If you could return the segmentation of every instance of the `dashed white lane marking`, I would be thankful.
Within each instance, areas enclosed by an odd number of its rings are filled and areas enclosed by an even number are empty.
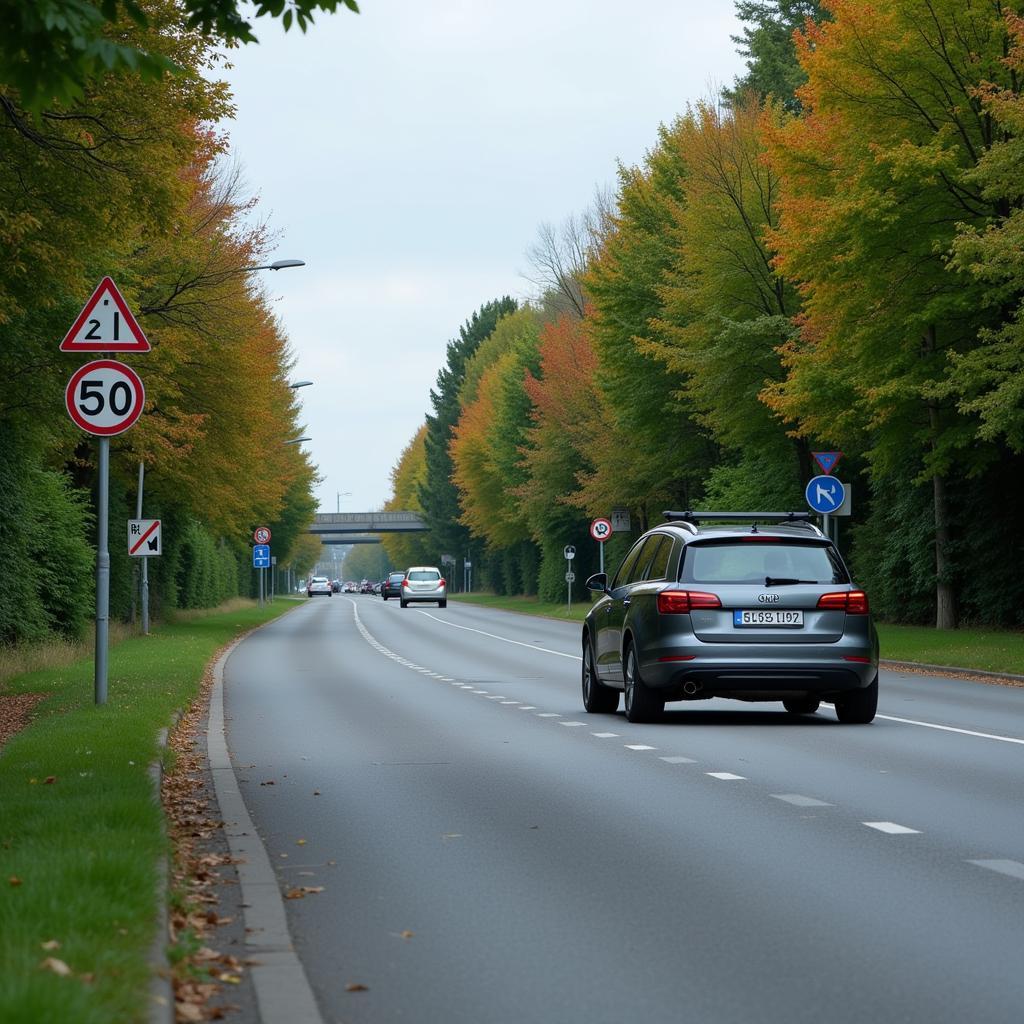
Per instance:
[[[656,747],[643,744],[627,744],[623,745],[628,749],[636,751],[648,751],[657,749]]]
[[[474,686],[467,684],[460,684],[460,687],[465,690],[472,690]]]
[[[536,717],[548,718],[561,717],[561,715],[557,713],[539,713]]]
[[[620,735],[612,732],[595,732],[591,734],[598,738],[614,738]]]
[[[896,835],[901,834],[920,834],[919,830],[913,829],[893,822],[885,821],[878,821],[874,822],[862,822],[866,826],[875,829],[886,834]]]
[[[475,694],[478,694],[485,695],[489,692],[477,689],[472,689],[471,692]]]
[[[967,861],[969,863],[1013,877],[1024,880],[1024,864],[1013,860],[1003,859],[978,859]]]
[[[513,640],[486,631],[459,625],[425,611],[421,614],[445,625],[454,628],[472,632],[510,644],[527,648],[533,650],[578,661],[582,660],[581,656],[556,651],[536,645]]]
[[[745,777],[728,772],[708,772],[707,775],[714,778],[725,781],[738,780],[745,780]]]
[[[825,807],[834,805],[817,799],[797,794],[769,794],[775,799],[783,801],[799,807]]]
[[[506,706],[513,705],[517,705],[521,702],[508,700],[503,700],[501,704]]]
[[[563,721],[558,723],[559,724],[566,727],[581,727],[586,724],[582,722],[570,721]]]
[[[697,763],[695,759],[681,756],[663,756],[658,759],[670,764],[690,764]]]
[[[536,710],[536,706],[520,705],[517,710],[529,711]]]
[[[504,695],[491,695],[487,697],[490,700],[504,700]]]

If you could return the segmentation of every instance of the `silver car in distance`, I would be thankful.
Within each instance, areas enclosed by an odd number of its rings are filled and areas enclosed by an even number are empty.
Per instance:
[[[446,607],[446,582],[438,568],[431,566],[413,566],[407,570],[400,589],[400,607],[405,608],[410,602],[436,602],[440,608]]]
[[[835,545],[810,520],[810,513],[723,513],[665,512],[666,523],[648,531],[634,544],[610,581],[603,572],[587,579],[587,589],[603,593],[586,617],[582,635],[582,692],[587,712],[615,712],[623,691],[626,718],[633,723],[660,718],[666,702],[724,697],[747,701],[780,701],[792,715],[815,713],[823,699],[834,703],[840,723],[870,723],[875,716],[878,693],[878,640],[866,594],[855,585]]]

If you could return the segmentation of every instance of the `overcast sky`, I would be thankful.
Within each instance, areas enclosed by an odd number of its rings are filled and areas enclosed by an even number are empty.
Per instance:
[[[738,32],[731,0],[518,0],[361,0],[362,14],[320,15],[307,36],[258,20],[260,43],[235,50],[226,74],[239,109],[230,129],[234,153],[279,239],[271,258],[304,258],[307,267],[263,274],[296,355],[294,378],[316,381],[301,391],[310,449],[323,480],[317,493],[321,511],[340,509],[359,512],[379,507],[390,495],[389,471],[429,410],[429,391],[445,358],[446,343],[479,305],[503,294],[529,298],[526,253],[542,221],[556,222],[587,207],[597,187],[613,185],[617,160],[637,164],[655,141],[657,127],[743,70],[729,36]]]

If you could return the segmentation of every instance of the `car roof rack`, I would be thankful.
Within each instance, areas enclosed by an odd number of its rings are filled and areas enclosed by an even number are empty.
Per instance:
[[[695,529],[695,524],[701,522],[771,522],[796,526],[804,526],[821,536],[824,536],[812,520],[812,513],[807,511],[773,512],[722,512],[680,511],[664,510],[663,515],[667,521]]]

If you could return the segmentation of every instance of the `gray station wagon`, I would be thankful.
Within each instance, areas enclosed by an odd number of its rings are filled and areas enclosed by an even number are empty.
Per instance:
[[[833,703],[840,722],[869,723],[875,716],[878,692],[878,641],[866,594],[856,587],[835,545],[810,520],[810,513],[721,513],[665,512],[666,523],[648,531],[631,548],[610,582],[603,572],[587,579],[587,589],[603,592],[585,619],[582,637],[582,692],[587,712],[614,713],[622,691],[629,722],[651,721],[660,716],[666,702],[724,697],[747,701],[781,701],[790,714],[814,714],[823,699]]]

